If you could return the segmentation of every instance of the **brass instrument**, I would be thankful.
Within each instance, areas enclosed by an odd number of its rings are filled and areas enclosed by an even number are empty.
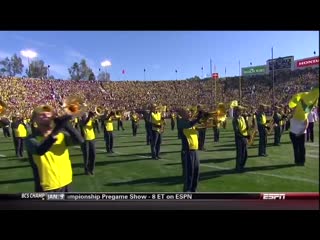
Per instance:
[[[63,108],[66,113],[73,116],[74,117],[78,117],[84,114],[84,113],[87,109],[87,105],[84,101],[84,100],[78,97],[67,97],[63,102],[62,108]]]
[[[272,117],[271,121],[270,119],[267,126],[270,128],[267,130],[267,134],[270,135],[271,134],[274,127],[274,121]]]
[[[95,109],[94,113],[95,112],[97,116],[101,116],[104,115],[104,108],[101,106],[97,106],[96,105]]]
[[[1,100],[0,101],[0,116],[5,114],[6,111],[8,107],[7,107],[6,103]]]
[[[254,141],[255,138],[258,132],[257,129],[255,129],[250,133],[250,137],[248,141],[248,145],[251,146],[253,145]]]
[[[218,122],[217,115],[218,117],[217,111],[214,111],[210,112],[204,112],[203,116],[204,117],[200,119],[201,123],[195,125],[196,130],[197,129],[212,128],[214,125],[214,121]]]

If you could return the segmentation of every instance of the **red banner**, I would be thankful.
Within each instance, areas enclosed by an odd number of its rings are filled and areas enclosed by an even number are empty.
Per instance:
[[[217,79],[219,78],[219,74],[217,73],[213,73],[212,76],[212,78],[216,80]]]
[[[313,58],[306,59],[298,61],[297,62],[297,67],[306,67],[310,66],[319,65],[319,57],[315,57]]]

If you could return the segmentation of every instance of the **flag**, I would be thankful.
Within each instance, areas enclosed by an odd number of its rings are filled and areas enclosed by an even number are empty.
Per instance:
[[[237,100],[233,100],[230,105],[230,109],[231,108],[238,106],[238,101]]]
[[[125,70],[123,68],[122,73],[123,74],[125,74]]]
[[[144,72],[146,72],[146,69],[144,69]]]
[[[177,73],[177,70],[174,71]]]
[[[225,68],[225,76],[227,71],[226,68],[225,66]]]
[[[201,67],[201,70],[203,70],[203,67]]]
[[[316,104],[319,97],[319,88],[317,87],[318,88],[314,88],[309,92],[301,92],[294,95],[289,102],[289,107],[291,108],[295,108],[293,116],[293,118],[297,120],[302,121],[306,120],[311,110]]]

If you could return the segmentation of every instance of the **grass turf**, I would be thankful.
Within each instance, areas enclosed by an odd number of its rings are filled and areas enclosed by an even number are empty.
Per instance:
[[[235,173],[235,147],[232,127],[229,121],[226,129],[220,129],[220,143],[213,143],[213,129],[207,129],[205,146],[207,151],[199,151],[200,163],[200,179],[198,191],[205,192],[319,192],[319,131],[318,124],[315,124],[315,143],[306,143],[306,163],[304,167],[299,167],[294,165],[292,145],[290,141],[288,131],[283,134],[281,140],[281,146],[273,146],[273,135],[268,136],[267,157],[258,157],[257,137],[253,146],[248,151],[249,156],[246,166],[246,173]],[[95,174],[94,176],[84,175],[82,154],[79,147],[71,147],[70,152],[73,165],[73,176],[72,190],[82,192],[180,192],[183,188],[182,170],[180,156],[181,142],[177,138],[177,130],[171,131],[168,120],[162,142],[160,155],[163,159],[157,161],[150,159],[150,146],[146,146],[144,123],[140,122],[137,136],[133,138],[130,121],[124,123],[125,131],[114,131],[114,154],[106,154],[105,147],[102,133],[98,134],[96,145],[97,152]],[[12,193],[34,191],[32,172],[27,159],[19,159],[15,157],[12,138],[4,138],[1,133],[0,140],[0,193]]]

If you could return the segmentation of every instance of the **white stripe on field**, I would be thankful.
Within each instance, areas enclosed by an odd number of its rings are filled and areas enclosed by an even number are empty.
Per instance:
[[[314,155],[306,153],[308,154],[305,155],[311,158],[319,159],[319,155]]]
[[[246,172],[244,173],[259,175],[271,177],[276,177],[278,178],[291,180],[300,181],[316,184],[318,185],[319,183],[319,181],[297,177],[293,177],[284,175],[280,175],[268,173],[252,172]],[[213,165],[202,164],[199,166],[203,166],[211,168],[226,170],[232,170],[232,168],[229,168],[221,167]],[[145,156],[133,154],[134,155],[140,157],[147,158],[151,158]],[[167,159],[161,158],[161,162],[162,160],[167,161],[172,161]],[[121,155],[121,153],[117,152],[117,154]]]
[[[306,182],[315,184],[319,185],[319,181],[297,177],[288,176],[284,175],[280,175],[268,173],[254,172],[245,172],[245,174],[252,174],[259,175],[263,176],[274,177],[282,179],[292,180]],[[226,170],[231,170],[234,168],[227,168],[214,165],[201,164],[200,166],[203,166],[211,168]],[[151,157],[149,157],[141,155],[136,154],[132,154],[132,155],[143,158],[147,159],[151,159]],[[318,158],[319,156],[312,155],[306,154],[307,156],[315,158]],[[172,160],[161,158],[161,161],[170,161]],[[124,153],[118,152],[113,152],[121,156]],[[101,149],[97,149],[97,151],[106,152],[106,151]],[[81,148],[78,146],[73,146],[76,148]]]
[[[0,154],[0,157],[6,157],[6,155]]]

